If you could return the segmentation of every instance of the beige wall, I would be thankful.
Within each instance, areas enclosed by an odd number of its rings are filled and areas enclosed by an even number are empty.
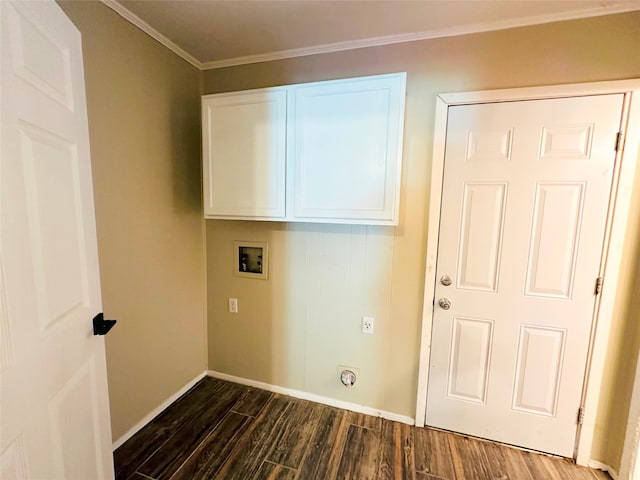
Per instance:
[[[624,259],[619,278],[620,284],[627,286],[616,292],[616,304],[605,366],[606,372],[603,384],[601,389],[603,396],[598,409],[597,440],[594,451],[595,458],[606,459],[607,463],[619,470],[623,446],[623,437],[627,423],[636,365],[640,351],[640,171],[637,171],[628,225],[628,231],[623,250]],[[640,165],[640,152],[638,152],[638,165]]]
[[[291,225],[275,223],[207,221],[209,367],[214,370],[343,399],[408,416],[414,416],[423,291],[427,206],[436,93],[621,79],[640,77],[640,12],[625,14],[486,33],[385,46],[211,70],[204,72],[204,94],[396,71],[408,71],[400,224],[397,228],[355,230],[344,227]],[[631,304],[631,282],[620,294],[621,306],[614,319],[607,363],[608,372],[598,417],[599,434],[594,447],[594,458],[617,467],[624,434],[625,411],[618,408],[628,404],[638,347],[636,323],[639,314],[637,302]],[[232,240],[268,240],[274,252],[271,259],[271,279],[267,282],[232,277]],[[376,244],[381,249],[378,256],[359,256],[354,261],[365,261],[373,279],[362,281],[362,264],[349,271],[340,262],[362,245]],[[360,388],[347,391],[337,385],[336,365],[358,366],[362,372]],[[374,309],[382,321],[373,338],[358,334],[360,316]],[[638,210],[632,216],[624,255],[635,265],[637,261]],[[227,314],[226,297],[239,297],[239,315]],[[636,340],[624,333],[636,329]],[[626,281],[632,276],[627,270],[623,275]],[[347,271],[356,273],[344,279]]]
[[[205,281],[204,223],[201,210],[199,108],[201,73],[99,2],[62,2],[61,6],[82,33],[100,263],[104,310],[106,317],[118,319],[118,323],[106,338],[108,372],[113,438],[117,439],[156,407],[206,368]]]

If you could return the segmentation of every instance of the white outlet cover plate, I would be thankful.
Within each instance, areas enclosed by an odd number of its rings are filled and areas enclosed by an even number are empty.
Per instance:
[[[228,301],[228,309],[230,313],[237,313],[238,311],[238,303],[237,298],[229,298]]]
[[[373,317],[369,317],[365,316],[362,321],[362,333],[369,334],[373,334],[374,332],[374,324],[375,320]]]

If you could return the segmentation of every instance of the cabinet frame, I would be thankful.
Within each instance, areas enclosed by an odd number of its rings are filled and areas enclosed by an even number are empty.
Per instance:
[[[203,174],[203,201],[205,219],[216,219],[274,221],[346,224],[384,225],[396,226],[399,220],[402,173],[403,134],[406,87],[406,72],[289,85],[202,96]],[[384,140],[380,140],[380,135],[373,138],[380,143],[387,143],[383,156],[381,147],[376,151],[378,162],[384,166],[384,176],[377,175],[374,199],[383,207],[341,208],[301,209],[303,197],[300,193],[300,162],[305,160],[299,154],[301,128],[296,118],[299,98],[303,93],[316,89],[320,91],[325,88],[340,95],[340,87],[345,86],[345,96],[353,92],[356,85],[362,86],[362,92],[374,94],[365,100],[380,100],[380,96],[374,97],[379,91],[388,90],[388,99],[382,98],[381,102],[388,101],[389,108],[381,115],[376,111],[378,123],[387,121]],[[277,142],[284,141],[282,165],[276,173],[277,179],[274,184],[275,194],[282,199],[277,209],[265,210],[254,206],[245,209],[231,208],[220,205],[212,209],[215,179],[211,177],[215,168],[215,154],[212,150],[210,124],[215,123],[208,108],[209,102],[233,105],[242,105],[242,99],[255,98],[267,98],[271,95],[279,95],[284,98],[284,107],[279,104],[278,109],[284,108],[284,130],[277,126],[278,137]],[[255,158],[239,157],[239,162],[248,165],[261,159],[260,152]],[[227,185],[226,180],[219,180],[225,190],[233,197],[235,190]],[[267,162],[278,162],[280,153],[276,154],[266,154]],[[361,131],[360,137],[356,136],[356,145],[366,144]],[[314,162],[322,168],[320,154],[315,154]],[[342,181],[345,198],[349,198],[348,192]],[[323,188],[319,187],[314,190],[320,193],[320,202]],[[238,182],[231,172],[229,178]],[[342,157],[351,158],[342,151]],[[227,165],[222,167],[222,171],[231,167]],[[282,118],[282,112],[277,116]],[[224,165],[224,160],[218,162]]]

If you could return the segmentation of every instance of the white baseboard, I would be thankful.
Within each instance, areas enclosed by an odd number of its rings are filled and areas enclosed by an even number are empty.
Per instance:
[[[609,473],[613,480],[622,480],[624,479],[619,479],[619,474],[610,466],[601,462],[596,461],[592,460],[588,460],[588,467],[596,469],[605,471]]]
[[[209,373],[204,371],[181,388],[148,414],[128,431],[115,441],[112,446],[113,452],[139,431],[169,406],[190,389]]]
[[[369,415],[381,417],[385,419],[411,425],[415,425],[415,420],[411,417],[406,416],[395,413],[340,400],[322,396],[307,392],[283,387],[253,380],[235,376],[215,371],[210,370],[206,373],[211,377],[265,390],[272,392],[281,394],[326,405]]]

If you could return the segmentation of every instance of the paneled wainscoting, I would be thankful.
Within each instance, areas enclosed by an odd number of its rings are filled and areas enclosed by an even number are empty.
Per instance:
[[[413,480],[609,480],[607,473],[575,466],[569,461],[519,450],[446,432],[419,428],[212,378],[206,377],[197,384],[115,451],[116,478],[138,480],[176,480],[219,479],[258,480],[408,479]]]

